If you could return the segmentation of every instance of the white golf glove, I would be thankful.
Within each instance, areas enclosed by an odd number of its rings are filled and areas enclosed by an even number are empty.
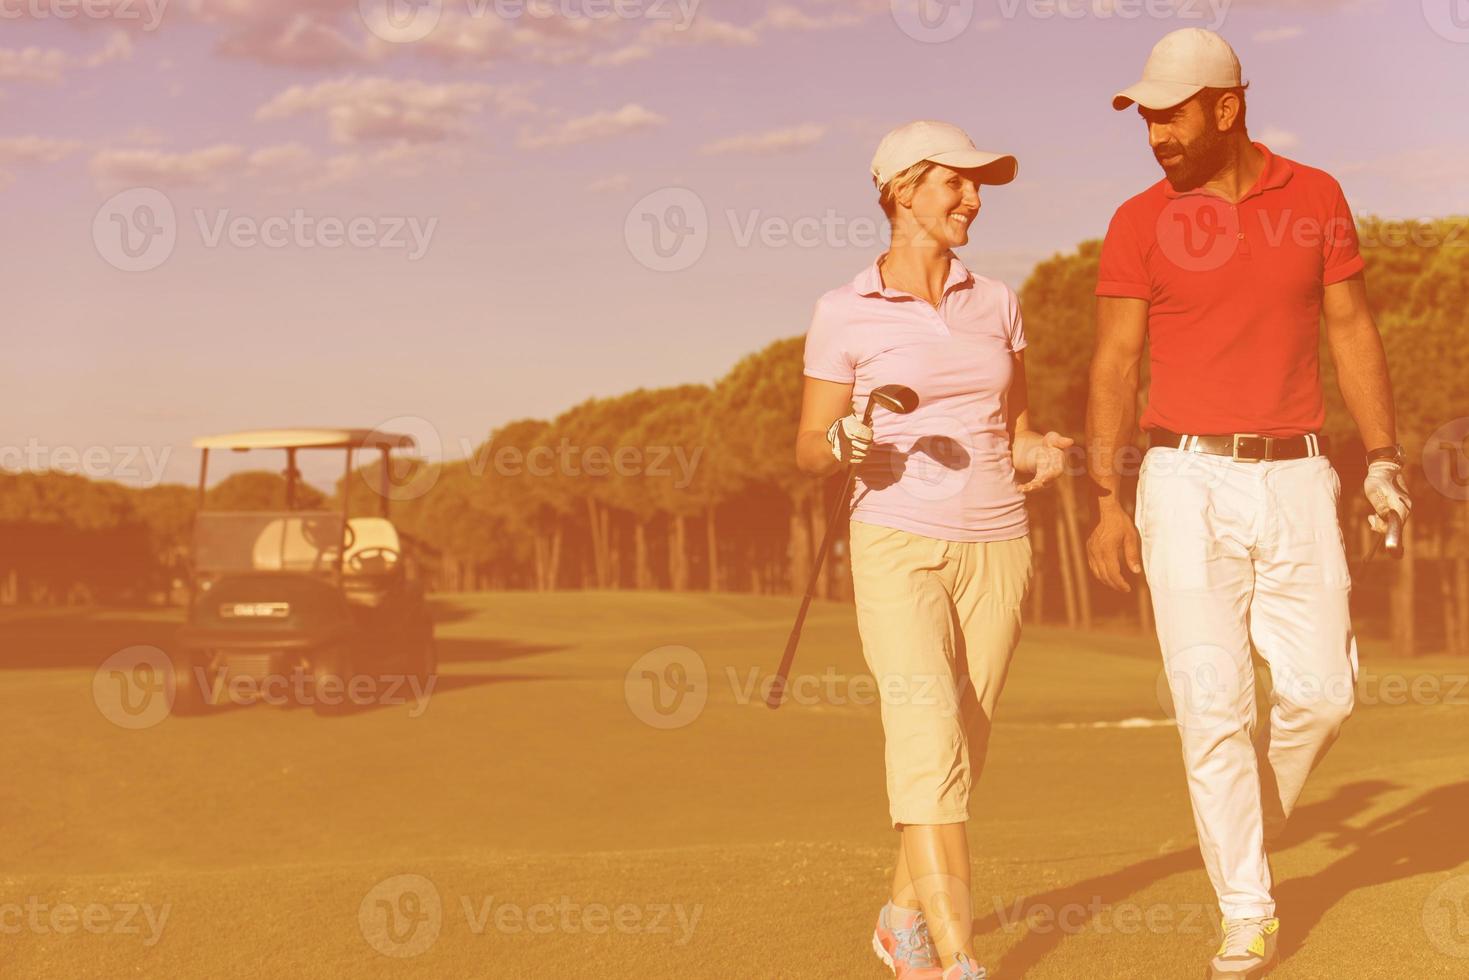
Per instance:
[[[1396,513],[1405,522],[1413,509],[1401,465],[1392,460],[1378,460],[1369,464],[1367,477],[1364,483],[1365,493],[1376,513],[1368,518],[1370,526],[1378,533],[1386,533],[1386,519],[1389,513]]]
[[[832,453],[839,463],[846,464],[861,462],[865,457],[873,442],[873,432],[870,426],[863,423],[859,416],[853,413],[832,423],[826,434]]]

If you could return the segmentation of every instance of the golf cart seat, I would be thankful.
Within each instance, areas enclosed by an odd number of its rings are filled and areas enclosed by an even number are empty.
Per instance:
[[[329,512],[318,514],[305,513],[269,520],[256,535],[253,547],[251,564],[253,569],[271,571],[296,570],[315,570],[333,564],[337,547],[333,542],[340,526],[338,516]]]

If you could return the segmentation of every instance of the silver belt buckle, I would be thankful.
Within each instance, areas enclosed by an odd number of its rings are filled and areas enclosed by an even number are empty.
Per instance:
[[[1249,433],[1234,433],[1232,447],[1232,460],[1236,462],[1262,462],[1268,454],[1269,446],[1268,437],[1259,434]],[[1253,440],[1259,440],[1262,444],[1260,457],[1243,457],[1239,454],[1242,440]]]

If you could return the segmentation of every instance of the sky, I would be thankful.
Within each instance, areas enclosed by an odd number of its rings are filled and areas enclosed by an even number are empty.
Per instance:
[[[590,397],[720,378],[740,357],[806,329],[814,301],[880,255],[884,227],[867,167],[882,133],[913,118],[939,118],[962,126],[981,148],[1018,156],[1018,181],[987,189],[963,259],[974,271],[1020,285],[1035,262],[1103,233],[1116,206],[1160,177],[1136,112],[1112,112],[1110,96],[1137,79],[1151,45],[1179,26],[1219,30],[1243,61],[1251,135],[1277,152],[1334,173],[1356,212],[1401,219],[1469,213],[1468,0],[0,0],[0,222],[6,351],[0,468],[64,470],[135,485],[193,481],[199,461],[192,437],[249,428],[340,425],[410,432],[431,459],[461,459],[505,421],[554,415]],[[211,477],[282,461],[253,454],[211,463]],[[328,486],[341,461],[306,458],[307,478]]]

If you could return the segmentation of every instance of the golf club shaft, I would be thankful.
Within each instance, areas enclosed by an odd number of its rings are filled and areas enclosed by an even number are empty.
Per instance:
[[[783,701],[785,686],[809,607],[814,597],[814,589],[849,494],[856,468],[850,463],[846,467],[846,474],[841,491],[834,504],[806,586],[805,592],[773,682],[767,694],[767,707],[777,709]],[[874,405],[870,396],[863,417],[864,424],[870,425]]]

